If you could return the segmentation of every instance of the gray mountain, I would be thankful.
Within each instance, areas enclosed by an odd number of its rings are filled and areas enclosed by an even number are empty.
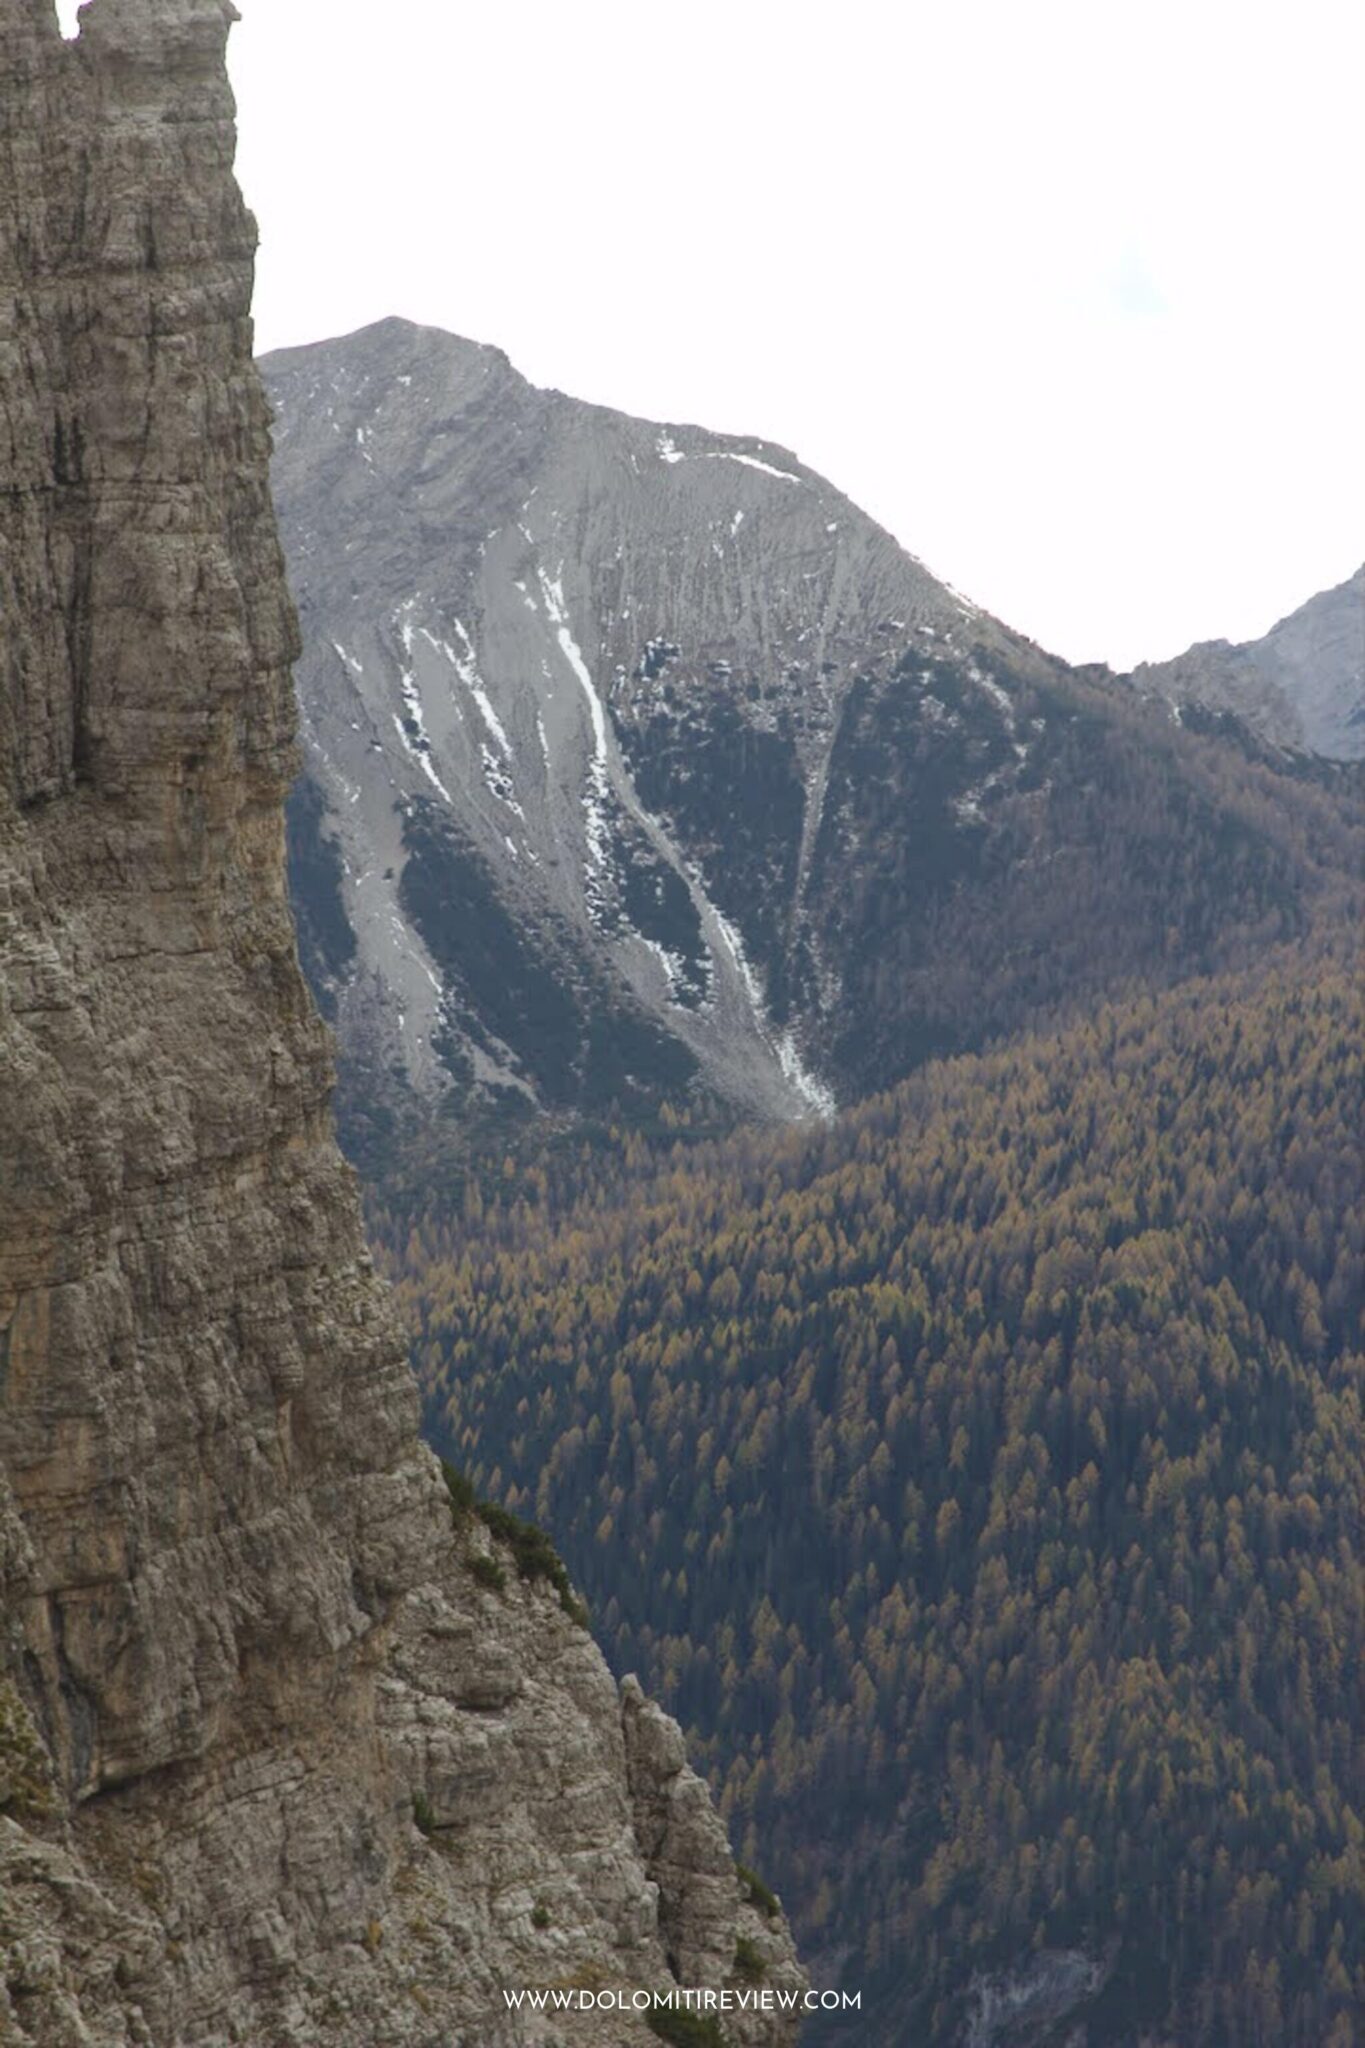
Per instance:
[[[724,1094],[782,1116],[825,1102],[794,1037],[767,1012],[754,953],[771,951],[738,915],[746,889],[734,866],[774,872],[784,897],[801,896],[842,696],[877,639],[917,630],[930,650],[972,615],[842,497],[781,449],[642,422],[531,387],[498,351],[392,320],[343,341],[267,358],[264,368],[277,411],[274,484],[307,638],[299,678],[310,767],[340,844],[355,963],[341,995],[343,1031],[384,1041],[420,1087],[444,1082],[450,1069],[566,1102],[616,1085],[621,1061],[684,1080],[695,1060]],[[691,778],[720,779],[733,811],[711,845],[667,817]],[[692,731],[702,698],[708,731]]]
[[[1223,640],[1199,643],[1169,662],[1139,665],[1132,680],[1140,689],[1156,692],[1177,706],[1192,702],[1237,713],[1268,740],[1342,760],[1365,757],[1365,570],[1364,566],[1343,584],[1314,596],[1258,640],[1235,645]]]
[[[1303,795],[1280,764],[1243,759],[1102,672],[1073,672],[951,591],[846,498],[782,448],[685,426],[648,423],[533,387],[494,349],[392,319],[348,337],[267,357],[263,367],[277,417],[273,486],[306,644],[298,672],[307,768],[291,812],[292,885],[309,975],[339,1027],[352,1144],[385,1098],[517,1098],[559,1113],[647,1105],[694,1088],[762,1117],[799,1118],[883,1086],[928,1055],[978,1043],[1089,990],[1211,966],[1302,925],[1311,888],[1283,809]]]

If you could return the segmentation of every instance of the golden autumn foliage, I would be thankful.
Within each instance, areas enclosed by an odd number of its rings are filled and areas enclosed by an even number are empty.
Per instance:
[[[812,1948],[850,1951],[849,1981],[898,1991],[909,2039],[947,2041],[971,1973],[1074,1944],[1115,1958],[1103,2009],[1185,2048],[1351,2041],[1365,2009],[1365,1423],[1362,1018],[1352,971],[1292,959],[1126,1003],[993,1054],[941,1064],[820,1130],[736,1134],[720,1141],[615,1133],[483,1175],[478,1199],[391,1194],[375,1218],[409,1316],[433,1440],[487,1492],[552,1530],[618,1670],[635,1669],[681,1718],[722,1799],[741,1855],[775,1881]]]

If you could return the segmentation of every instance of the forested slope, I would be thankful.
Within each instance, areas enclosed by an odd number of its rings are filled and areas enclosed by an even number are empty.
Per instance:
[[[661,1692],[706,1758],[744,1855],[783,1890],[809,1945],[885,2004],[863,2020],[863,2040],[946,2042],[957,2034],[970,1981],[1042,1950],[1083,1951],[1106,1981],[1089,2009],[1093,2042],[1350,2044],[1365,2010],[1362,1659],[1365,1655],[1361,1014],[1353,962],[1284,956],[1255,975],[1193,983],[986,1056],[936,1065],[821,1132],[744,1133],[721,1144],[577,1141],[529,1167],[513,1157],[454,1197],[392,1195],[374,1218],[407,1297],[433,1438],[489,1493],[545,1522],[589,1597],[608,1654]]]

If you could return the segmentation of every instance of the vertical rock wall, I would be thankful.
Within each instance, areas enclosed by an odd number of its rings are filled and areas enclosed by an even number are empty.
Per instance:
[[[621,1702],[597,1651],[548,1590],[492,1559],[480,1524],[453,1531],[438,1470],[416,1442],[416,1407],[400,1345],[361,1241],[353,1184],[330,1135],[328,1043],[300,981],[283,887],[282,798],[292,771],[294,627],[269,500],[267,414],[250,357],[253,226],[233,182],[226,0],[92,0],[75,43],[60,38],[50,0],[0,0],[0,1857],[0,2038],[43,2042],[419,2042],[650,2039],[633,2019],[510,2020],[503,1985],[731,1983],[740,1933],[766,1948],[773,1985],[799,1982],[785,1934],[742,1905],[718,1821],[668,1741],[626,1744]],[[736,2042],[790,2039],[789,2023],[748,2019],[730,2028]]]

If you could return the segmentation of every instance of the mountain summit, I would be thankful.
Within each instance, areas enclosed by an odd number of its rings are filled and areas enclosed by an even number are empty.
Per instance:
[[[292,883],[310,978],[338,1023],[353,1131],[383,1098],[513,1100],[563,1114],[651,1104],[691,1088],[768,1119],[812,1117],[888,1083],[933,1053],[961,1050],[1106,986],[1215,967],[1303,926],[1314,884],[1293,809],[1328,797],[1281,761],[1179,720],[1104,672],[1071,670],[952,592],[832,486],[773,444],[632,418],[530,386],[497,350],[391,319],[345,338],[269,356],[262,367],[277,416],[273,483],[306,641],[299,673],[307,772],[292,806]]]
[[[343,1001],[343,1032],[379,1028],[418,1086],[454,1072],[534,1093],[552,1107],[614,1092],[624,1074],[677,1085],[700,1063],[714,1086],[751,1108],[785,1117],[826,1107],[829,1090],[809,1071],[785,1004],[769,1005],[764,988],[810,880],[833,739],[846,693],[874,650],[915,629],[929,648],[951,639],[972,614],[843,497],[781,449],[676,426],[667,429],[531,387],[497,351],[394,319],[341,341],[269,357],[263,367],[277,411],[274,485],[308,639],[299,677],[310,766],[340,841],[356,960]]]

